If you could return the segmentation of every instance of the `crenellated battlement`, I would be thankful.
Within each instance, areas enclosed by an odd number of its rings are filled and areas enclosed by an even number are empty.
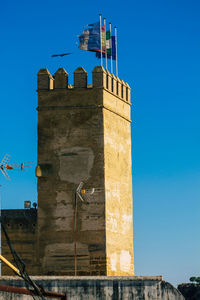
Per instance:
[[[103,89],[126,102],[130,104],[130,86],[125,82],[117,77],[113,74],[106,70],[101,66],[96,66],[92,72],[92,84],[88,85],[87,80],[87,73],[82,66],[78,68],[74,71],[74,81],[73,85],[68,84],[68,74],[64,68],[60,68],[56,71],[53,77],[47,69],[41,69],[38,73],[38,92],[42,91],[76,89]]]

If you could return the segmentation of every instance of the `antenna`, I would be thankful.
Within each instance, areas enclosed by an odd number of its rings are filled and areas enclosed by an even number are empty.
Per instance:
[[[6,179],[10,180],[10,178],[5,169],[5,167],[9,161],[10,159],[10,155],[6,154],[5,155],[2,160],[0,164],[0,169],[5,178],[8,178]]]
[[[11,157],[10,155],[6,154],[3,158],[0,164],[0,170],[5,178],[9,180],[10,180],[10,178],[7,172],[7,170],[14,170],[23,171],[27,168],[32,167],[32,165],[30,164],[34,163],[34,161],[18,163],[16,164],[8,164],[9,161]]]
[[[82,201],[80,202],[85,202],[85,199],[88,200],[88,195],[92,195],[96,192],[100,192],[104,189],[103,188],[99,188],[83,189],[84,182],[81,181],[75,191],[75,203],[74,220],[74,271],[75,277],[77,274],[77,222],[78,208],[78,204],[77,202],[78,198]]]
[[[76,190],[76,195],[78,195],[78,196],[83,203],[84,201],[84,199],[83,199],[81,194],[82,188],[84,184],[83,182],[80,182]]]
[[[82,189],[84,184],[84,182],[80,182],[76,190],[76,194],[82,202],[85,202],[85,198],[86,200],[90,199],[87,197],[94,194],[94,193],[98,193],[104,190],[103,188],[94,188],[86,189]]]

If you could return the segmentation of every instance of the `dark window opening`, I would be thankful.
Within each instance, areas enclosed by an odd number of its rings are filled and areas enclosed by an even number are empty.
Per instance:
[[[107,73],[106,80],[106,88],[109,89],[109,77]]]
[[[126,87],[126,99],[128,102],[128,87]]]

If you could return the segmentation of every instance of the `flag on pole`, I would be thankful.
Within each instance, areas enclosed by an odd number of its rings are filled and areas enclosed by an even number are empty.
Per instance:
[[[105,52],[106,43],[105,40],[105,34],[106,36],[105,29],[105,25],[101,26],[101,33],[100,30],[100,22],[96,22],[96,23],[89,24],[87,25],[85,31],[84,29],[81,35],[79,35],[79,49],[85,50],[86,51],[101,52],[101,41],[102,43],[102,52]],[[100,38],[101,36],[101,40]]]
[[[112,32],[108,31],[106,33],[106,45],[107,55],[111,56],[111,52],[112,53],[111,51],[112,47],[111,41],[112,43],[111,37],[111,33]]]
[[[113,60],[116,60],[116,49],[115,36],[112,36],[108,41],[106,38],[106,45],[110,47],[108,49],[106,46],[107,50],[106,48],[107,52],[107,58],[110,59],[111,59],[111,56]],[[101,58],[101,54],[97,52],[96,51],[96,56],[97,58]],[[105,52],[103,52],[103,57],[105,57]]]
[[[103,65],[102,52],[102,29],[101,25],[102,27],[101,22],[101,14],[99,14],[100,29],[100,46],[101,60],[101,67]]]
[[[101,32],[102,46],[102,53],[105,53],[106,49],[106,38],[105,25],[102,25],[101,28]]]
[[[106,67],[106,71],[107,69],[107,53],[106,48],[107,50],[106,39],[106,33],[105,34],[105,53]],[[106,31],[106,20],[104,17],[104,21],[105,31]]]
[[[82,33],[79,37],[79,48],[86,51],[99,51],[100,47],[100,23],[98,22],[95,23],[87,25],[87,27]]]
[[[115,25],[115,45],[116,51],[115,49],[116,55],[116,76],[118,76],[118,64],[117,49],[117,28]]]
[[[113,71],[113,69],[112,64],[113,66],[112,61],[113,61],[112,56],[112,39],[111,42],[111,52],[110,56],[111,70],[111,74]],[[109,22],[109,28],[111,34],[111,22]]]
[[[111,36],[111,23],[109,23],[110,30],[106,31],[106,22],[104,18],[104,24],[101,23],[101,14],[99,15],[100,19],[99,22],[93,23],[86,25],[81,35],[79,35],[79,49],[83,49],[81,50],[96,52],[96,57],[101,59],[101,65],[103,64],[102,62],[102,58],[106,58],[106,69],[107,67],[107,59],[110,59],[111,65],[111,74],[112,72],[112,60],[116,60],[116,73],[118,73],[117,60],[117,40],[116,27],[115,30],[115,36]]]

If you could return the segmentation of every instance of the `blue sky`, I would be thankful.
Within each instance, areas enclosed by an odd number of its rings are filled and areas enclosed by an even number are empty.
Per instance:
[[[173,0],[107,1],[51,1],[12,1],[1,3],[0,23],[1,27],[0,39],[1,43],[0,58],[1,106],[0,133],[1,156],[8,152],[11,156],[11,162],[36,161],[37,143],[36,129],[37,125],[37,100],[36,87],[37,73],[40,68],[47,67],[52,74],[60,67],[64,67],[69,73],[70,83],[72,83],[73,71],[81,65],[88,71],[89,80],[91,80],[91,71],[99,62],[92,53],[82,51],[77,48],[78,35],[82,32],[84,25],[97,21],[99,13],[118,28],[119,77],[128,82],[132,89],[133,194],[134,208],[134,242],[136,275],[163,275],[165,280],[175,284],[188,281],[190,276],[200,276],[200,240],[199,236],[200,214],[200,125],[199,121],[200,109],[200,34],[200,1]],[[35,202],[37,198],[36,180],[33,168],[25,172],[10,172],[11,182],[0,176],[2,208],[22,208],[25,199]],[[51,58],[52,53],[73,52],[73,55],[63,58]]]

